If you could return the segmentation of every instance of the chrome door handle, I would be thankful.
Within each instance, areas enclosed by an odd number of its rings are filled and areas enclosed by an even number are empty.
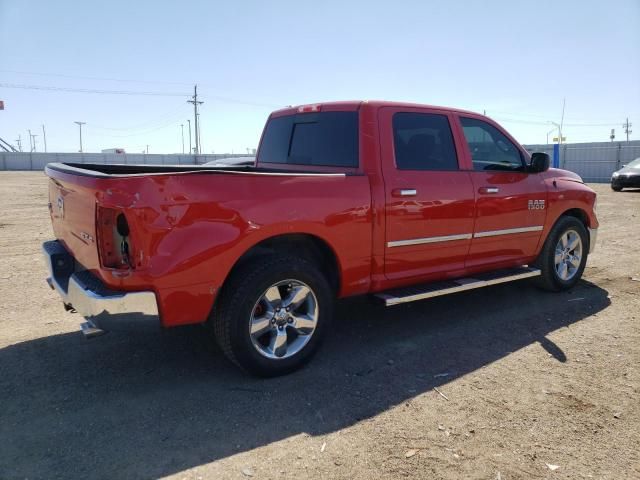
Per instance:
[[[499,193],[499,188],[497,187],[482,187],[479,189],[479,193],[486,194],[492,194]]]
[[[403,197],[416,196],[417,194],[417,190],[415,189],[395,189],[393,190],[392,191],[392,196],[397,197]]]

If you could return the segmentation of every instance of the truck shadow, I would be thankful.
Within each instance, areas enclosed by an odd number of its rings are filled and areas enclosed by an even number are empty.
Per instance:
[[[286,377],[264,380],[247,377],[226,361],[210,343],[202,327],[192,327],[154,333],[112,333],[87,342],[79,333],[55,335],[1,348],[0,352],[0,477],[159,478],[303,433],[318,435],[342,429],[500,359],[517,350],[537,342],[541,359],[551,354],[559,363],[567,360],[565,353],[546,336],[604,309],[610,304],[605,290],[584,280],[569,293],[547,294],[521,282],[386,309],[360,298],[340,302],[332,334],[309,367]]]

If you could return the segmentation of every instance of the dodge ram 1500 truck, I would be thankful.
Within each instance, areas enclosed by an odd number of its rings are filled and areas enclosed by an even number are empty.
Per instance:
[[[387,306],[530,277],[549,290],[569,289],[580,279],[597,234],[596,195],[575,173],[549,168],[548,154],[530,154],[493,120],[475,113],[448,108],[375,101],[351,101],[289,107],[271,114],[264,128],[255,165],[237,167],[61,164],[48,164],[50,214],[56,239],[43,245],[49,272],[48,284],[60,293],[65,306],[86,317],[81,330],[87,336],[149,323],[166,327],[198,323],[209,324],[220,346],[230,360],[252,374],[268,376],[287,373],[307,362],[329,329],[336,298],[371,293]]]

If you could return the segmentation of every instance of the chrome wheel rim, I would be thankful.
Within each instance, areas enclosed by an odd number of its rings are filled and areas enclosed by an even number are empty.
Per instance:
[[[319,312],[317,299],[312,289],[301,281],[291,279],[279,282],[266,289],[252,309],[249,327],[250,335],[253,346],[260,354],[270,359],[283,359],[291,357],[301,351],[310,340],[316,329]]]
[[[556,247],[554,260],[556,273],[559,278],[564,281],[570,280],[575,276],[579,269],[581,264],[583,253],[583,247],[580,235],[574,230],[568,230],[561,235]]]

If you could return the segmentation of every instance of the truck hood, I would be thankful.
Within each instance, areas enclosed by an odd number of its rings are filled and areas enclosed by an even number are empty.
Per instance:
[[[547,178],[555,180],[562,180],[575,182],[584,184],[584,182],[580,176],[574,172],[566,170],[555,168],[550,168],[547,172]]]

